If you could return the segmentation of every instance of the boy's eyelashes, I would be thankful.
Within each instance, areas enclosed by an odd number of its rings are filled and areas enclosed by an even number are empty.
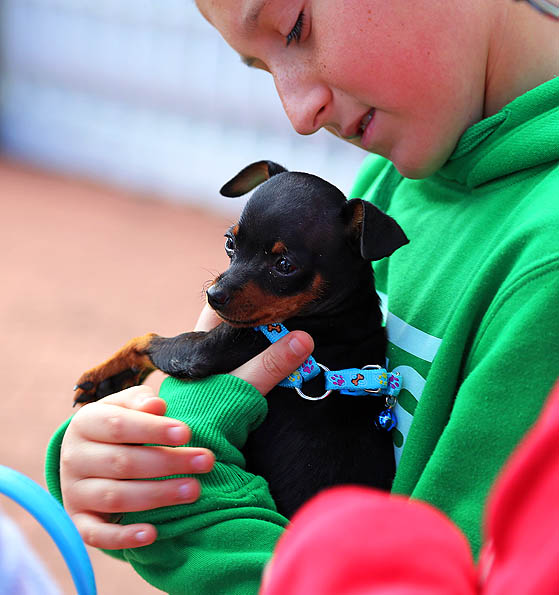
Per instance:
[[[287,47],[294,41],[298,44],[305,36],[306,38],[311,31],[305,32],[310,26],[304,10],[301,10],[298,14],[297,18],[292,28],[288,34],[284,36],[285,38],[285,46]],[[241,60],[247,67],[254,68],[265,71],[269,73],[271,72],[268,66],[260,59],[255,57],[240,55]]]
[[[291,42],[295,40],[298,44],[300,42],[303,29],[305,17],[303,10],[299,14],[296,22],[292,29],[286,37],[286,47],[290,45]]]

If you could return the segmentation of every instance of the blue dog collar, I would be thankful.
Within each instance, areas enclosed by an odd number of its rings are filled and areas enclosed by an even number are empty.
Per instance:
[[[316,377],[320,372],[320,367],[311,355],[301,366],[277,385],[288,388],[296,388],[301,389],[304,382]],[[271,343],[274,343],[289,333],[285,326],[279,323],[257,326],[254,330],[262,332]]]
[[[280,382],[278,386],[295,389],[302,398],[311,401],[319,401],[325,398],[334,390],[343,395],[366,395],[375,394],[385,397],[385,408],[376,416],[375,425],[378,429],[389,431],[396,426],[398,422],[394,408],[397,402],[401,387],[400,374],[396,372],[389,372],[385,369],[375,365],[332,371],[320,364],[311,356],[294,372]],[[301,390],[304,382],[319,375],[321,367],[324,371],[326,392],[318,397],[310,397]],[[264,324],[253,329],[262,332],[270,342],[274,343],[289,333],[283,324],[278,322],[271,324]]]
[[[393,409],[396,404],[401,386],[400,374],[396,372],[391,373],[377,365],[371,365],[363,367],[332,371],[316,361],[311,355],[296,371],[280,382],[278,386],[295,389],[302,398],[315,401],[324,399],[334,390],[346,395],[355,395],[362,396],[372,394],[380,395],[385,397],[385,409],[375,418],[375,425],[380,429],[389,431],[397,425],[397,418]],[[311,379],[319,374],[321,368],[325,373],[325,392],[322,396],[312,397],[304,394],[301,389],[303,382]],[[254,330],[263,333],[272,344],[290,332],[280,323],[257,326]]]
[[[326,390],[338,390],[341,394],[352,395],[380,394],[390,397],[397,397],[400,390],[400,378],[398,373],[389,373],[385,368],[376,367],[367,367],[360,369],[356,368],[325,372],[325,386]]]
[[[301,388],[303,383],[317,376],[320,372],[320,368],[324,368],[325,378],[325,387],[326,391],[334,390],[346,395],[357,395],[378,394],[388,397],[398,397],[401,383],[399,373],[389,373],[386,369],[375,366],[366,366],[362,369],[354,368],[335,371],[331,371],[317,363],[311,355],[298,369],[280,383],[279,386],[291,388]],[[272,344],[290,332],[280,323],[274,323],[255,327],[255,330],[263,333]]]

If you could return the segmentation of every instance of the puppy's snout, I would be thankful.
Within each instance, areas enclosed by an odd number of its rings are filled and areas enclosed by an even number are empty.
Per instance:
[[[221,308],[228,304],[231,298],[230,292],[225,289],[221,288],[216,285],[212,285],[206,292],[208,302],[212,308],[217,309]]]

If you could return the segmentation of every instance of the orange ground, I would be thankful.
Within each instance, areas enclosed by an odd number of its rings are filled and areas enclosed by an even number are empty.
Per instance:
[[[72,413],[72,385],[81,372],[99,362],[133,336],[151,331],[170,336],[191,328],[203,304],[203,284],[225,268],[227,260],[223,250],[223,233],[232,221],[189,208],[50,175],[0,160],[0,246],[2,277],[0,299],[2,390],[2,416],[0,442],[0,463],[19,470],[44,486],[43,463],[46,445],[54,429]],[[27,513],[0,495],[0,506],[16,520],[65,593],[74,593],[71,578],[51,540]],[[158,592],[143,581],[127,565],[89,548],[100,595],[143,594]],[[156,386],[161,377],[149,381]]]

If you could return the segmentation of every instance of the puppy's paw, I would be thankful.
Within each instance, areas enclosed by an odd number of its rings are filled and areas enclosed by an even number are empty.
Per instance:
[[[131,340],[119,351],[104,363],[84,373],[78,380],[74,388],[75,393],[73,405],[82,404],[98,400],[108,395],[142,383],[155,368],[147,353],[153,334],[149,334]]]
[[[104,397],[130,387],[142,384],[146,377],[153,369],[147,370],[143,370],[136,368],[129,368],[110,376],[106,376],[102,368],[100,367],[87,372],[81,376],[74,388],[75,393],[74,400],[74,405],[96,401]]]

